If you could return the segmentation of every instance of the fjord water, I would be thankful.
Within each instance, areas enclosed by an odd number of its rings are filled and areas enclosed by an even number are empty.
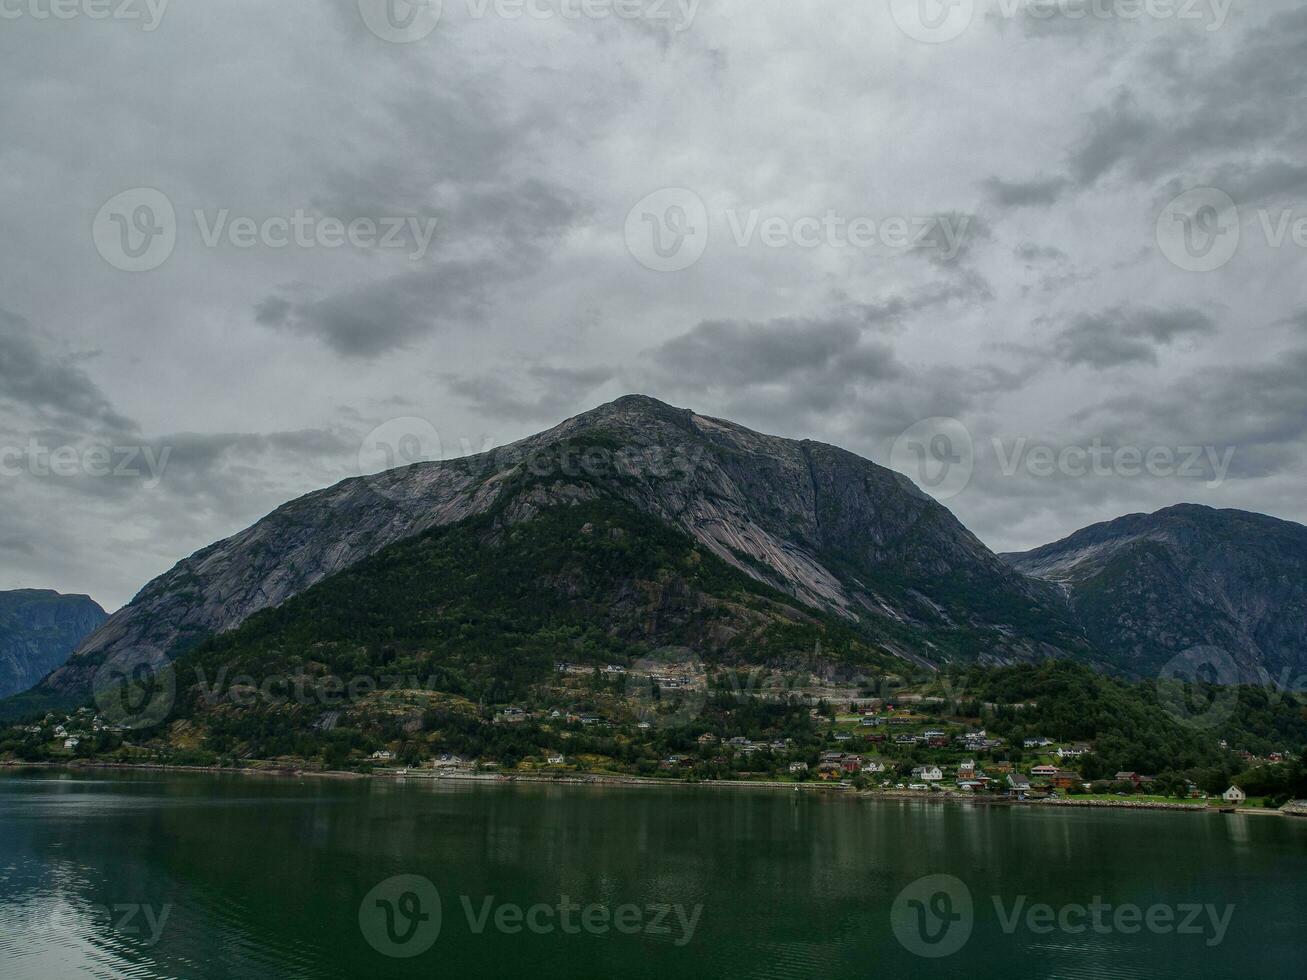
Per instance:
[[[1307,944],[1307,822],[1272,816],[1035,809],[860,800],[837,795],[742,789],[595,787],[373,780],[346,781],[213,775],[28,772],[0,775],[0,977],[348,978],[365,976],[646,977],[956,976],[961,977],[1302,977]],[[963,882],[975,909],[969,937],[952,956],[925,959],[905,946],[890,914],[903,890],[927,875],[949,875]],[[1191,934],[1125,929],[1033,930],[1026,912],[1034,905],[1083,906],[1099,898],[1110,905],[1234,908],[1219,942],[1205,912]],[[391,895],[402,913],[423,878],[440,892],[413,921],[425,953],[394,959],[376,948],[410,952],[367,925]],[[505,906],[543,906],[527,929]],[[577,907],[562,929],[560,901]],[[612,912],[627,906],[619,932]]]

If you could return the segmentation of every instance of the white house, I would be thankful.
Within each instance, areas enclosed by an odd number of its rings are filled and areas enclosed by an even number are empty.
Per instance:
[[[64,748],[68,750],[75,750],[79,745],[81,740],[77,737],[70,737],[65,739],[64,743]]]
[[[547,764],[552,765],[563,765],[565,762],[565,757],[562,755],[550,755],[547,759]]]
[[[387,750],[378,750],[371,754],[370,758],[375,761],[392,761],[395,757],[393,753]]]
[[[1247,798],[1246,793],[1236,786],[1231,785],[1222,795],[1223,800],[1228,803],[1232,803],[1236,804],[1245,802]]]
[[[931,782],[939,782],[943,780],[943,773],[937,766],[923,766],[915,768],[912,772],[912,777],[928,783]]]
[[[797,761],[790,763],[789,768],[790,773],[799,773],[808,771],[809,767],[807,762]]]

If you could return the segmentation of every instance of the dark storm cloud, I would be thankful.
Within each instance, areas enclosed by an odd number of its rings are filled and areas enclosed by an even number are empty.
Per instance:
[[[106,396],[84,371],[73,357],[56,355],[36,334],[27,320],[0,308],[0,398],[21,409],[29,409],[68,425],[80,424],[121,431],[135,429],[135,423],[114,410]]]
[[[1079,315],[1054,338],[1054,350],[1062,361],[1070,366],[1085,365],[1099,370],[1137,363],[1156,365],[1158,360],[1157,348],[1171,345],[1178,337],[1210,335],[1216,332],[1217,326],[1213,319],[1201,311],[1190,308],[1163,310],[1119,306],[1097,313]]]
[[[880,342],[863,343],[860,327],[852,322],[786,319],[761,324],[726,321],[708,321],[652,351],[649,360],[658,369],[681,384],[720,385],[758,385],[794,379],[819,379],[825,384],[843,385],[855,380],[884,380],[897,377],[901,370],[890,347]]]
[[[1013,248],[1013,253],[1017,258],[1027,263],[1056,262],[1068,259],[1067,254],[1059,248],[1049,245],[1041,245],[1031,242],[1027,242]]]
[[[275,294],[258,301],[253,312],[257,323],[316,337],[341,357],[372,358],[406,346],[444,328],[480,322],[486,314],[490,294],[539,270],[549,259],[551,246],[585,211],[569,194],[531,178],[514,186],[491,191],[469,190],[454,208],[437,218],[436,253],[470,254],[478,257],[415,261],[403,272],[317,295],[317,290],[298,283],[293,295]],[[398,213],[397,209],[370,212],[384,217]],[[357,203],[344,210],[357,217]]]
[[[1116,87],[1102,105],[1089,111],[1065,154],[1065,172],[1015,181],[996,175],[982,184],[991,202],[1003,208],[1056,205],[1068,192],[1083,192],[1114,174],[1138,181],[1171,180],[1173,191],[1200,181],[1223,188],[1242,204],[1307,191],[1307,168],[1293,159],[1307,149],[1307,108],[1301,100],[1285,99],[1283,94],[1307,89],[1307,8],[1271,14],[1265,25],[1249,30],[1241,43],[1228,50],[1215,47],[1212,37],[1184,38],[1156,46],[1139,59],[1133,80]]]
[[[314,337],[343,357],[372,358],[402,347],[444,326],[475,321],[484,313],[487,288],[502,280],[506,270],[501,263],[488,261],[472,263],[445,262],[313,298],[291,299],[281,295],[266,297],[255,306],[255,319],[261,324]]]
[[[285,500],[356,472],[363,434],[396,415],[439,419],[441,432],[510,441],[631,390],[769,431],[832,442],[882,461],[887,442],[921,419],[952,415],[971,429],[982,452],[991,433],[1079,444],[1096,436],[1175,443],[1241,439],[1237,481],[1202,501],[1307,518],[1293,460],[1302,458],[1300,347],[1307,343],[1298,251],[1263,254],[1251,234],[1227,269],[1196,276],[1167,266],[1152,241],[1159,202],[1198,183],[1215,183],[1243,202],[1300,203],[1307,195],[1307,9],[1279,0],[1243,4],[1216,33],[1155,21],[1057,20],[982,31],[927,51],[871,24],[862,7],[723,0],[674,37],[645,24],[468,17],[449,3],[437,31],[418,44],[390,45],[367,33],[354,0],[299,6],[228,0],[179,8],[150,36],[94,22],[10,22],[0,34],[0,164],[0,295],[41,327],[31,334],[0,324],[0,441],[125,442],[173,451],[160,481],[0,480],[0,540],[11,575],[118,602],[181,556],[248,525]],[[887,257],[826,248],[724,249],[716,238],[695,267],[664,276],[636,265],[622,227],[634,204],[661,187],[695,188],[712,212],[744,200],[777,212],[970,216],[972,223],[951,262],[934,249]],[[987,481],[984,474],[949,506],[990,545],[1031,547],[1095,520],[1176,503],[1193,485],[1126,480]],[[331,218],[433,218],[437,231],[420,260],[378,250],[198,250],[188,214],[193,207],[276,215],[300,207]],[[189,233],[165,267],[140,277],[122,275],[97,256],[86,229],[110,195],[145,184],[169,192]]]
[[[1063,177],[1051,177],[1025,181],[1006,180],[998,177],[990,177],[982,183],[990,202],[1004,208],[1035,207],[1045,207],[1057,202],[1069,185],[1069,181]]]

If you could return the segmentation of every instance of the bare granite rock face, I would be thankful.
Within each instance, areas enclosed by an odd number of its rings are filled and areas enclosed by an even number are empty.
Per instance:
[[[60,665],[73,653],[78,644],[106,620],[108,614],[95,602],[85,595],[64,595],[48,590],[18,590],[0,592],[0,698],[27,690]]]
[[[1057,585],[1095,647],[1119,671],[1136,676],[1156,676],[1182,657],[1177,673],[1186,677],[1184,659],[1205,660],[1213,679],[1229,683],[1273,683],[1283,687],[1299,686],[1307,672],[1307,527],[1261,515],[1185,504],[1147,515],[1138,514],[1086,528],[1063,540],[1026,553],[1004,556],[1018,570]]]
[[[1016,572],[964,528],[951,513],[898,474],[833,446],[769,436],[640,396],[628,396],[561,423],[551,430],[478,456],[415,465],[345,482],[289,502],[248,529],[198,552],[152,582],[82,645],[75,657],[45,682],[57,692],[86,686],[97,665],[122,650],[148,650],[172,656],[210,634],[224,632],[397,541],[500,507],[505,524],[528,520],[541,510],[608,492],[686,532],[728,563],[804,603],[856,623],[875,620],[902,628],[903,642],[885,641],[890,651],[920,663],[960,658],[1000,661],[1084,651],[1083,642],[1063,618],[1049,588]],[[947,630],[951,643],[934,649],[929,630]]]

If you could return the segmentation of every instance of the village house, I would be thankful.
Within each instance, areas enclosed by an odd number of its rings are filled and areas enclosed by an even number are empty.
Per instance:
[[[1056,754],[1059,759],[1075,758],[1079,758],[1089,753],[1091,748],[1087,745],[1078,743],[1073,745],[1060,747],[1057,749]]]
[[[883,773],[887,770],[885,764],[874,760],[869,760],[863,763],[862,772],[872,774],[878,774]]]
[[[703,746],[715,744],[718,740],[716,736],[709,733],[704,733],[698,737],[697,741],[699,745]]]
[[[1050,778],[1058,773],[1059,769],[1057,766],[1046,764],[1032,767],[1030,773],[1032,777],[1044,779]]]
[[[1142,778],[1137,772],[1126,772],[1122,771],[1115,774],[1113,778],[1113,782],[1131,782],[1136,788],[1142,784]]]
[[[374,761],[391,761],[395,758],[394,754],[388,750],[377,750],[372,753],[369,758]]]
[[[1241,804],[1246,802],[1247,797],[1245,792],[1238,787],[1232,785],[1222,794],[1222,798],[1225,802],[1233,804]]]
[[[505,709],[497,714],[494,719],[495,723],[500,724],[520,724],[526,721],[527,717],[526,713],[523,709],[515,707],[511,707]]]
[[[1006,777],[1006,781],[1009,792],[1015,794],[1020,798],[1031,792],[1032,787],[1029,778],[1021,774],[1015,773],[1011,773]]]
[[[1023,747],[1027,749],[1038,748],[1043,748],[1052,744],[1051,740],[1045,737],[1041,737],[1027,738],[1023,740]]]
[[[1068,790],[1084,784],[1083,777],[1077,772],[1066,770],[1059,770],[1050,777],[1050,782],[1056,789]]]
[[[936,766],[920,766],[914,768],[911,774],[911,778],[927,783],[940,782],[944,779],[943,772]]]
[[[809,768],[808,763],[801,761],[797,761],[789,763],[789,772],[792,774],[807,772]]]
[[[547,757],[547,764],[552,765],[561,765],[565,764],[565,757],[562,755],[551,755]]]
[[[851,754],[845,756],[840,762],[843,772],[850,774],[855,774],[861,771],[862,767],[862,760],[860,756]]]

